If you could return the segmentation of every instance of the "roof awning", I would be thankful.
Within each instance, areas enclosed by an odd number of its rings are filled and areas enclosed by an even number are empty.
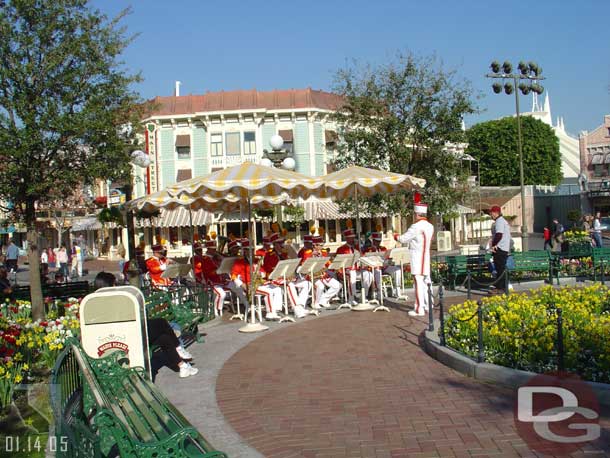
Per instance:
[[[285,143],[286,142],[293,142],[293,130],[289,129],[291,130],[279,130],[278,134],[281,136]]]
[[[190,135],[186,134],[187,135],[177,135],[176,137],[176,141],[175,146],[178,147],[190,147],[191,144],[190,139]]]
[[[180,182],[186,180],[188,180],[192,178],[192,170],[190,169],[178,169],[177,171],[177,175],[176,182]]]
[[[70,230],[72,232],[86,231],[95,230],[102,230],[102,225],[100,221],[99,221],[97,217],[88,217],[78,220],[74,221]]]
[[[348,219],[355,218],[355,215],[342,212],[339,205],[334,201],[327,199],[315,199],[311,198],[304,202],[305,214],[305,220],[312,221],[310,220],[329,219]],[[365,212],[361,212],[360,216],[365,218],[372,217],[383,217],[387,216],[386,213],[380,213],[375,215],[371,215]]]
[[[602,154],[596,154],[592,157],[591,164],[594,165],[598,165],[603,164],[604,160],[604,158]]]
[[[179,207],[173,210],[161,209],[158,217],[153,217],[152,220],[148,218],[136,219],[136,226],[141,227],[186,227],[191,226],[191,219],[188,208]],[[192,212],[192,226],[199,226],[212,224],[214,221],[213,213],[208,212],[204,210],[197,210]]]

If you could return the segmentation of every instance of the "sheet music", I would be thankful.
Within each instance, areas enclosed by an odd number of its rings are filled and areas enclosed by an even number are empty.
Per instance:
[[[408,264],[410,261],[410,251],[408,247],[400,247],[390,250],[389,258],[393,260],[395,264],[401,264],[399,263]]]
[[[384,263],[381,257],[377,256],[365,256],[360,258],[360,263],[365,266],[370,267],[383,267]]]
[[[330,259],[328,258],[321,258],[316,257],[312,258],[309,258],[299,267],[298,272],[304,274],[308,274],[312,272],[312,269],[314,274],[324,269],[327,261]]]
[[[165,271],[161,274],[161,278],[167,278],[171,279],[180,276],[180,265],[178,264],[171,264],[167,266]]]
[[[329,267],[329,269],[336,270],[344,268],[348,268],[353,266],[357,260],[357,253],[355,254],[344,254],[336,255],[332,263]]]
[[[293,259],[279,261],[275,268],[269,277],[272,280],[280,279],[284,277],[291,278],[295,276],[295,272],[300,262],[299,258]]]
[[[230,275],[234,264],[237,259],[239,259],[239,257],[226,257],[228,258],[223,258],[219,267],[217,268],[216,273],[219,274],[226,274]]]

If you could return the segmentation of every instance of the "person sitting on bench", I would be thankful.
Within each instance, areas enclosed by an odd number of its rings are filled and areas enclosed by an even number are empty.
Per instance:
[[[163,318],[155,318],[147,320],[147,327],[149,344],[159,346],[167,359],[170,367],[179,367],[179,378],[185,378],[198,373],[198,369],[192,366],[188,361],[192,360],[192,356],[180,343],[176,335],[169,322]],[[116,286],[116,278],[113,273],[105,272],[99,272],[95,278],[94,283],[97,288]]]

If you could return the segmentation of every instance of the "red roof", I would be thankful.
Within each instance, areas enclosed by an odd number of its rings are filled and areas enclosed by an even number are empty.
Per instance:
[[[264,91],[248,90],[209,92],[203,95],[196,95],[157,97],[149,101],[154,104],[154,110],[147,116],[160,116],[189,114],[203,112],[226,111],[256,109],[264,109],[268,110],[314,108],[336,111],[342,104],[343,98],[338,95],[308,88],[306,89],[299,89]]]

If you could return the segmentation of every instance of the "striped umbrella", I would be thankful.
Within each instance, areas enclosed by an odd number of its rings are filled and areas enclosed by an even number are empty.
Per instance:
[[[396,192],[400,190],[420,189],[424,187],[426,183],[424,179],[418,178],[412,176],[357,166],[351,166],[349,167],[329,174],[321,178],[325,186],[325,195],[339,200],[356,196],[368,197],[380,193],[384,194]]]
[[[312,195],[319,195],[323,184],[320,179],[281,169],[264,166],[250,162],[246,162],[238,165],[214,172],[209,175],[180,182],[166,188],[169,195],[175,197],[184,195],[196,198],[202,197],[225,198],[227,193],[232,193],[246,201],[255,195],[278,196],[285,193],[294,198],[299,197],[306,198]]]
[[[325,185],[324,196],[336,199],[354,198],[356,203],[357,232],[358,246],[361,246],[360,234],[361,230],[360,216],[358,200],[359,197],[369,197],[379,193],[386,194],[397,192],[401,190],[420,189],[425,186],[426,180],[411,176],[357,166],[352,166],[332,173],[320,178]],[[362,287],[361,295],[362,303],[351,309],[356,310],[371,310],[375,307],[365,303],[364,287]]]

